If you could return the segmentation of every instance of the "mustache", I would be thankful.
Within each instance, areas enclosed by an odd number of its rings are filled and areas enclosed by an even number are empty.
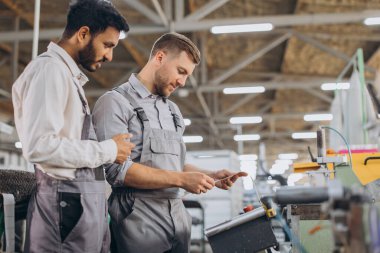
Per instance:
[[[108,60],[104,57],[100,60],[96,62],[106,62]]]

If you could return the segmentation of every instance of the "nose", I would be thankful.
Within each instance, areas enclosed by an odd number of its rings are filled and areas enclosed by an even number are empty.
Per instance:
[[[177,81],[177,82],[180,87],[184,87],[187,79],[187,76],[181,76]]]
[[[113,49],[111,49],[105,54],[104,58],[108,61],[111,62],[113,57]]]

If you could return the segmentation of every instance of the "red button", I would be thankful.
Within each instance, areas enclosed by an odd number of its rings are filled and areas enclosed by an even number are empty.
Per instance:
[[[243,208],[243,210],[245,213],[253,210],[254,209],[253,205],[247,205],[247,206]]]

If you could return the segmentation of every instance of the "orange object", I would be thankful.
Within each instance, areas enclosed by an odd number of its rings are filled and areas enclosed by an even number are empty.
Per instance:
[[[322,229],[322,226],[318,225],[314,227],[307,232],[311,235],[312,235],[318,231]]]
[[[320,165],[318,163],[314,162],[309,162],[307,163],[295,163],[293,164],[293,168],[295,173],[302,173],[306,171],[315,170],[319,169],[320,167]]]
[[[253,205],[247,205],[247,206],[243,208],[244,213],[246,213],[250,211],[254,210],[254,209]]]

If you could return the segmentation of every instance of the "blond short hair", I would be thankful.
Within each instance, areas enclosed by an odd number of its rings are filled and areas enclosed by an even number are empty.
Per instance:
[[[174,52],[179,53],[183,51],[184,51],[190,56],[192,60],[195,64],[199,64],[200,62],[200,52],[198,48],[196,46],[190,39],[183,35],[178,33],[166,33],[156,40],[152,48],[151,55],[150,53],[150,58],[152,58],[159,50]]]

